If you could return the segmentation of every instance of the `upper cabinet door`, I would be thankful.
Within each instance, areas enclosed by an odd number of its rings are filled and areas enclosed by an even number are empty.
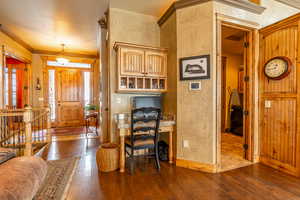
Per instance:
[[[146,76],[165,77],[167,77],[167,54],[163,52],[147,51],[146,52],[145,73]]]
[[[118,59],[120,63],[119,62],[120,70],[120,74],[124,76],[124,75],[137,76],[144,75],[145,54],[145,52],[146,51],[132,48],[121,48],[119,52],[119,54],[120,58]]]

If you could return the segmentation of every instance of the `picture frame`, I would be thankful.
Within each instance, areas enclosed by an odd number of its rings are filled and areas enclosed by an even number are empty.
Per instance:
[[[197,56],[181,58],[180,61],[180,80],[197,80],[210,79],[210,55],[200,55],[202,56]]]

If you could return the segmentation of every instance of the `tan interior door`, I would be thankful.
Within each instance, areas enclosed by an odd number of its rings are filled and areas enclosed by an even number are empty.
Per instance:
[[[83,84],[82,73],[80,70],[66,69],[57,70],[57,87],[58,91],[57,96],[57,126],[62,127],[79,126],[83,124],[84,113],[83,106],[84,103],[83,98]]]

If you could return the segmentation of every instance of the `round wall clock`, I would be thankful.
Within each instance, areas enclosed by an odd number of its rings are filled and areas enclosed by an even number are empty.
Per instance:
[[[266,76],[270,79],[279,80],[284,78],[290,73],[291,69],[292,62],[291,61],[288,57],[280,56],[279,57],[275,57],[271,59],[265,64],[264,68],[264,72]]]

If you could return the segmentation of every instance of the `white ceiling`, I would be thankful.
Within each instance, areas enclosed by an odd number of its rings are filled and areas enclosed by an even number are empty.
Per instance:
[[[176,1],[177,0],[110,0],[110,6],[114,8],[117,8],[126,10],[140,13],[148,15],[151,15],[156,17],[160,17],[169,7],[172,3]]]
[[[0,7],[0,24],[7,30],[15,35],[35,49],[39,50],[56,51],[61,51],[60,43],[66,43],[66,51],[85,54],[97,54],[97,23],[107,9],[109,0],[1,0]]]

